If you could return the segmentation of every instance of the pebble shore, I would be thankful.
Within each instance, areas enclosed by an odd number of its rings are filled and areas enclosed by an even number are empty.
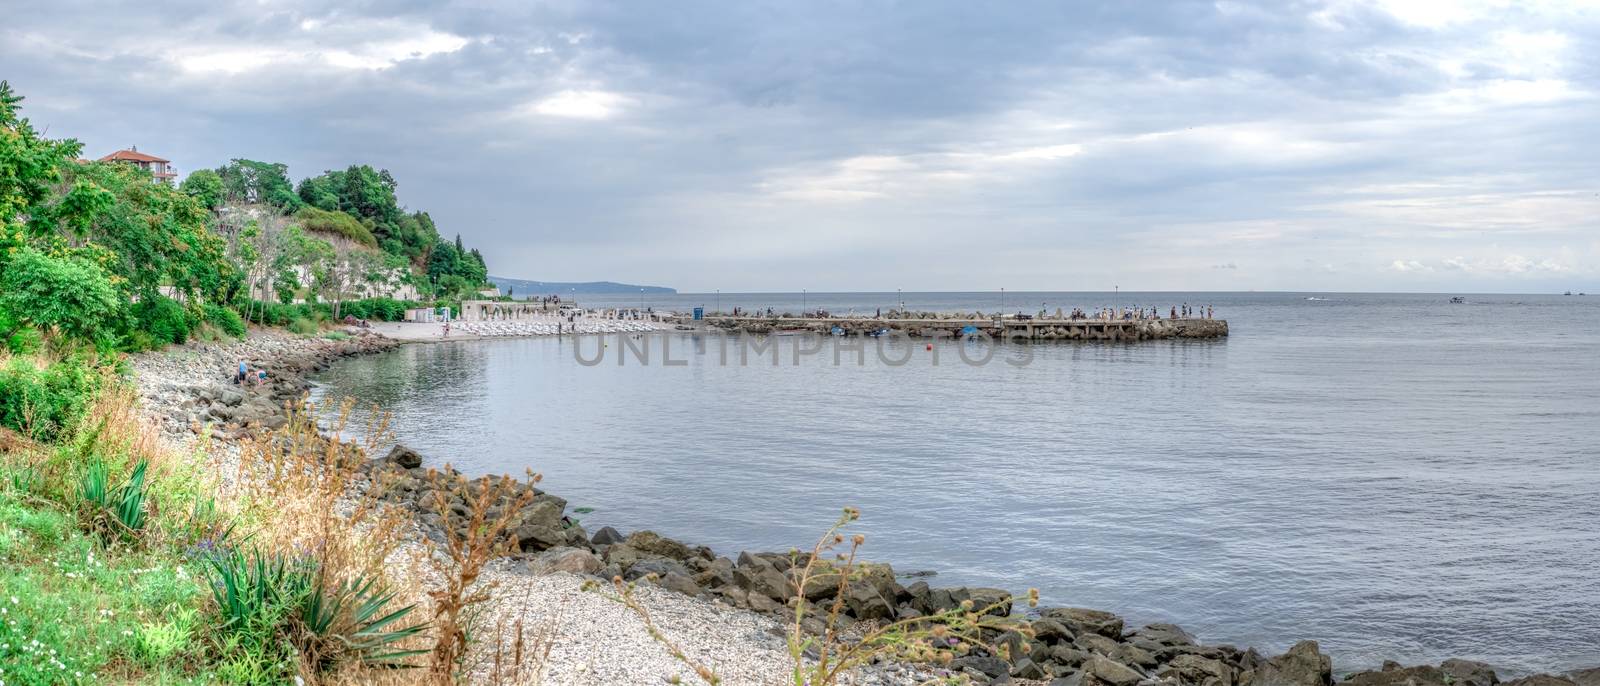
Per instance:
[[[522,554],[496,563],[484,577],[497,588],[488,609],[491,623],[557,631],[545,668],[544,684],[649,684],[698,682],[693,672],[650,636],[635,613],[601,594],[580,589],[585,581],[619,576],[642,583],[638,597],[660,628],[692,658],[715,669],[725,684],[774,684],[790,682],[782,619],[793,588],[787,554],[742,552],[736,560],[644,530],[625,535],[606,526],[591,534],[564,517],[566,501],[535,488],[514,532]],[[1027,608],[1000,589],[969,587],[941,588],[896,575],[888,564],[876,564],[845,598],[850,621],[881,621],[922,616],[954,608],[969,599],[980,607],[996,604],[1009,627],[985,638],[1008,648],[1011,659],[980,653],[964,656],[937,671],[885,663],[852,674],[845,684],[921,684],[933,677],[960,677],[975,683],[1063,686],[1334,686],[1600,686],[1600,667],[1557,676],[1541,674],[1504,682],[1490,665],[1464,660],[1409,667],[1390,662],[1375,670],[1336,675],[1332,661],[1314,641],[1302,641],[1275,657],[1226,645],[1209,645],[1170,623],[1130,628],[1115,614],[1084,608]],[[363,329],[345,340],[301,337],[274,331],[255,331],[247,340],[220,344],[192,344],[132,357],[130,364],[147,412],[172,441],[189,445],[199,430],[211,431],[210,454],[227,493],[237,469],[237,439],[281,425],[283,400],[300,397],[307,387],[306,377],[337,357],[380,352],[401,343]],[[417,505],[431,498],[421,455],[398,445],[368,465],[397,486],[388,495],[393,503],[417,512],[417,535],[407,546],[412,555],[426,555],[422,537],[436,534],[441,521]],[[227,381],[240,360],[270,372],[267,385],[238,387]],[[831,590],[806,593],[808,603],[831,603]]]

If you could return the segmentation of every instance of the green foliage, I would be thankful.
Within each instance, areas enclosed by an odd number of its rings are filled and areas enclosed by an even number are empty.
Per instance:
[[[386,612],[395,595],[377,586],[374,579],[358,579],[342,584],[330,581],[319,571],[313,586],[300,602],[298,619],[306,637],[302,652],[316,659],[318,668],[324,671],[346,660],[356,660],[374,667],[393,668],[412,667],[404,659],[430,652],[425,650],[401,650],[396,645],[418,634],[426,628],[425,623],[394,629],[389,628],[413,612],[417,606],[409,605]]]
[[[399,321],[404,319],[406,310],[411,308],[420,307],[420,303],[412,301],[404,301],[387,298],[372,298],[368,299],[349,301],[343,304],[343,313],[357,318],[381,321]]]
[[[75,140],[52,141],[39,137],[28,120],[19,116],[23,98],[13,92],[8,82],[0,81],[0,250],[16,245],[15,236],[34,208],[44,204],[61,178],[59,169],[81,153],[82,145]]]
[[[192,197],[203,207],[209,210],[214,210],[221,206],[225,199],[225,195],[222,178],[215,170],[202,169],[190,173],[184,180],[180,186],[180,190]]]
[[[271,326],[286,327],[296,319],[305,319],[311,322],[331,319],[331,306],[325,303],[305,304],[289,304],[256,302],[252,305],[260,313],[259,321]],[[406,309],[423,307],[423,303],[385,298],[371,298],[358,300],[345,301],[342,306],[342,314],[377,321],[403,321]]]
[[[294,191],[287,175],[287,166],[280,163],[269,163],[246,159],[236,158],[217,170],[226,199],[231,202],[248,204],[259,203],[275,206],[288,213],[293,213],[304,205]]]
[[[438,294],[445,297],[458,297],[475,291],[487,281],[487,268],[480,253],[476,250],[464,251],[460,248],[459,234],[455,243],[439,240],[428,259],[427,274],[438,290]]]
[[[0,335],[8,339],[26,324],[45,330],[54,330],[70,337],[106,343],[112,339],[114,327],[121,315],[123,300],[117,296],[106,273],[97,265],[87,260],[74,257],[52,257],[32,248],[21,248],[11,256],[0,276],[0,308],[12,323],[11,329]]]
[[[0,678],[7,684],[126,683],[130,662],[180,678],[198,662],[196,606],[203,596],[198,577],[187,570],[183,561],[170,553],[126,551],[119,555],[107,555],[93,538],[78,532],[67,514],[0,487],[0,590],[0,609]],[[197,674],[198,682],[215,682],[213,678]]]
[[[204,307],[205,321],[215,326],[226,334],[235,338],[244,338],[247,334],[247,328],[239,313],[231,308],[214,304],[208,304]]]
[[[310,319],[302,318],[293,319],[289,324],[287,328],[293,333],[304,335],[309,335],[317,333],[319,329],[318,325]]]
[[[190,320],[182,305],[171,299],[164,296],[157,295],[140,302],[135,309],[135,317],[138,328],[144,330],[157,341],[163,344],[180,344],[188,340],[191,328]]]
[[[85,163],[64,166],[63,182],[71,189],[53,204],[34,208],[30,229],[33,241],[52,250],[71,251],[95,261],[113,276],[113,284],[130,296],[144,297],[156,295],[164,285],[192,297],[227,295],[238,288],[241,278],[236,267],[227,259],[225,242],[207,229],[211,214],[194,198],[128,165],[112,163]]]
[[[53,441],[75,426],[88,406],[93,395],[102,385],[102,375],[76,356],[41,368],[32,360],[16,356],[0,367],[0,425],[41,441]]]
[[[146,504],[147,496],[145,480],[148,463],[144,460],[138,460],[125,482],[110,488],[110,469],[104,459],[95,459],[90,464],[80,481],[80,495],[89,529],[108,542],[134,542],[144,529],[147,518]]]
[[[355,580],[342,584],[328,580],[314,560],[292,560],[280,555],[254,550],[248,553],[235,549],[210,555],[207,568],[214,599],[219,609],[225,650],[246,656],[271,652],[273,646],[291,645],[322,671],[350,659],[378,667],[406,667],[404,659],[425,652],[400,649],[395,645],[424,631],[426,625],[390,628],[415,610],[414,604],[390,610],[394,595],[377,586],[373,580]],[[260,660],[245,660],[259,669]]]
[[[359,221],[350,215],[342,212],[323,210],[313,206],[307,206],[296,212],[295,218],[307,231],[338,236],[368,247],[376,248],[379,244],[370,230]]]

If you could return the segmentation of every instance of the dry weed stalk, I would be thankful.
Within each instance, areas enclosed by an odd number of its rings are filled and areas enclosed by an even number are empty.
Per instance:
[[[711,686],[716,686],[721,683],[721,678],[713,669],[690,658],[680,645],[665,635],[655,624],[648,610],[634,594],[636,584],[624,581],[620,575],[612,578],[612,583],[617,593],[613,598],[634,612],[641,620],[649,636],[668,650],[671,656],[691,669],[699,679]],[[653,574],[648,574],[643,579],[654,582],[657,577]]]
[[[378,479],[378,470],[366,470],[367,454],[362,445],[341,438],[354,403],[343,401],[325,436],[317,425],[317,407],[306,401],[287,407],[286,423],[280,429],[241,443],[238,485],[259,520],[254,542],[269,551],[294,558],[315,560],[326,588],[369,581],[395,594],[395,605],[415,604],[423,595],[415,576],[392,573],[389,562],[401,545],[411,519],[405,511],[382,503],[382,494],[391,485]],[[302,645],[300,674],[325,683],[385,681],[384,674],[352,661],[334,674],[323,674],[316,667],[345,647],[307,639]],[[386,419],[379,414],[365,433],[369,443],[376,443],[386,428]],[[332,633],[339,634],[350,629],[340,624]],[[354,621],[341,615],[337,622]]]
[[[434,559],[435,570],[442,579],[440,587],[427,593],[433,601],[436,642],[432,655],[430,675],[436,684],[455,684],[469,648],[469,633],[475,616],[470,608],[489,599],[493,588],[476,584],[485,566],[493,559],[512,552],[517,542],[511,531],[521,522],[521,512],[534,498],[534,486],[542,477],[529,471],[526,484],[509,476],[464,481],[447,464],[443,472],[430,469],[428,478],[432,489],[432,510],[438,515],[443,543]]]
[[[332,420],[326,437],[317,429],[317,406],[308,402],[287,408],[286,424],[272,433],[246,441],[241,445],[239,483],[248,498],[263,513],[260,536],[270,549],[285,553],[316,556],[331,580],[343,582],[358,578],[385,578],[385,561],[398,549],[408,520],[404,511],[385,505],[380,498],[390,484],[377,480],[367,484],[366,452],[362,445],[341,439],[353,404],[346,400]],[[380,433],[386,424],[377,418],[375,430]],[[403,582],[390,588],[405,588]]]
[[[860,534],[851,535],[846,553],[835,552],[846,540],[842,530],[859,518],[859,510],[847,507],[839,519],[820,537],[801,566],[798,551],[791,552],[793,564],[790,581],[794,594],[789,603],[794,612],[788,638],[795,686],[833,686],[848,671],[884,659],[947,664],[955,657],[979,646],[1004,657],[1005,649],[987,645],[982,639],[983,630],[1013,630],[1029,636],[1032,629],[1002,624],[994,612],[1010,605],[1009,598],[978,609],[971,600],[963,601],[959,608],[915,618],[882,623],[864,632],[859,638],[847,638],[840,627],[852,585],[861,580],[862,572],[856,555],[866,538]],[[807,617],[806,590],[831,582],[834,586],[833,602],[829,605],[821,636],[810,635],[804,624]],[[1027,597],[1031,607],[1037,604],[1037,590],[1030,589]],[[806,657],[814,657],[814,664],[807,665]]]
[[[537,686],[542,683],[549,655],[559,635],[564,607],[558,607],[555,613],[529,631],[522,616],[517,616],[508,628],[505,615],[496,622],[495,641],[489,660],[487,683],[497,686]],[[522,601],[508,600],[507,604],[515,609],[523,606],[531,590],[525,586],[522,592]]]

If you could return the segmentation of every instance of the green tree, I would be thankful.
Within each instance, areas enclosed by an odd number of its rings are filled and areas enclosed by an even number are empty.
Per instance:
[[[0,251],[21,245],[26,237],[23,230],[33,209],[42,205],[51,197],[54,187],[61,181],[60,168],[81,153],[82,145],[71,139],[56,141],[41,138],[26,119],[19,116],[23,97],[15,94],[7,81],[0,81]]]
[[[67,165],[62,178],[72,188],[54,205],[34,210],[31,227],[37,240],[60,249],[73,249],[92,258],[115,277],[114,282],[140,298],[154,297],[165,284],[186,296],[219,298],[226,301],[242,282],[238,270],[226,257],[226,243],[208,229],[209,213],[194,198],[127,165],[97,162]]]
[[[270,163],[240,158],[236,158],[217,170],[227,199],[232,202],[269,204],[291,214],[305,204],[296,193],[287,175],[287,166],[280,163]]]
[[[215,210],[222,205],[225,198],[222,179],[217,172],[207,169],[202,169],[190,173],[184,180],[180,186],[180,190],[192,197],[203,207],[209,210]]]
[[[8,261],[5,272],[0,278],[0,310],[4,310],[13,327],[0,338],[8,341],[23,325],[101,344],[110,343],[126,301],[118,296],[105,271],[91,261],[77,257],[58,257],[47,255],[33,248],[20,248]]]

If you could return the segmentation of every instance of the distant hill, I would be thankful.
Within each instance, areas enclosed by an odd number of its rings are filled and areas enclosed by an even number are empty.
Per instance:
[[[546,282],[517,279],[490,275],[488,279],[504,293],[509,288],[515,296],[529,296],[559,294],[636,294],[642,292],[649,294],[676,294],[676,289],[656,286],[643,286],[605,281],[595,282]]]

